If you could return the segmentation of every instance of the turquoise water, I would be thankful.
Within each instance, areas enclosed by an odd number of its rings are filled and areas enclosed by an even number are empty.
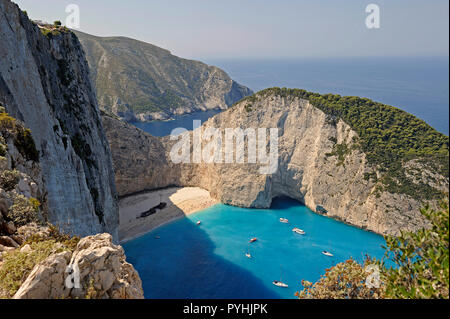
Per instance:
[[[294,298],[294,293],[301,288],[301,280],[316,281],[325,269],[351,257],[363,261],[365,254],[381,258],[385,252],[380,246],[385,244],[383,237],[316,214],[294,200],[284,198],[274,200],[271,209],[249,209],[233,207],[220,204],[162,226],[147,234],[123,245],[129,262],[134,265],[141,277],[146,298]],[[273,285],[272,280],[280,280],[284,281],[290,288],[280,288]],[[292,233],[292,227],[298,227],[306,231],[305,236]],[[328,257],[321,254],[323,250],[331,251],[335,257]],[[289,219],[289,225],[278,222],[281,217]],[[258,241],[248,245],[249,238],[257,237]],[[245,255],[248,248],[253,258],[249,259]],[[196,225],[197,220],[201,220],[201,225]]]

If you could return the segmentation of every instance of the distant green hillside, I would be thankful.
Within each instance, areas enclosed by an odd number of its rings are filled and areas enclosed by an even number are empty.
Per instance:
[[[258,99],[273,95],[285,97],[297,97],[306,100],[329,116],[329,123],[334,126],[340,118],[358,133],[359,139],[355,142],[355,146],[361,149],[366,155],[368,160],[382,175],[379,179],[384,190],[393,193],[406,194],[418,199],[441,199],[443,195],[440,189],[431,187],[428,183],[424,183],[424,174],[429,183],[439,185],[437,174],[444,178],[448,188],[449,170],[449,137],[437,131],[425,122],[408,113],[397,108],[370,100],[366,98],[328,94],[320,94],[298,89],[276,88],[268,88],[244,99],[248,103],[245,108],[250,112],[254,109],[251,104]],[[334,154],[343,157],[352,149],[344,144],[336,144]],[[365,176],[369,179],[377,180],[376,173]],[[414,168],[404,169],[407,163]],[[411,176],[411,172],[415,172],[416,176]]]
[[[121,117],[129,118],[136,117],[142,120],[149,120],[161,118],[167,118],[174,114],[180,114],[200,110],[219,108],[224,109],[246,96],[252,94],[251,90],[235,82],[223,71],[216,67],[210,66],[200,62],[180,58],[173,55],[168,51],[147,43],[123,37],[98,37],[75,31],[85,51],[90,68],[92,81],[95,85],[100,106],[105,110]]]

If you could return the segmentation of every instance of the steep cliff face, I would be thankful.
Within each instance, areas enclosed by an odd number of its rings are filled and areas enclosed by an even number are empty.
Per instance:
[[[167,119],[175,115],[210,109],[224,109],[246,96],[252,94],[251,90],[235,82],[221,69],[196,61],[184,59],[172,55],[169,51],[147,43],[124,37],[98,37],[80,32],[76,32],[85,50],[91,71],[92,79],[96,88],[100,107],[126,120],[134,120],[145,121]]]
[[[305,99],[275,94],[257,96],[249,101],[243,101],[207,121],[201,128],[203,133],[208,127],[221,128],[279,128],[278,168],[274,174],[260,174],[261,164],[237,164],[204,164],[175,164],[171,161],[170,152],[175,142],[166,137],[161,139],[152,137],[129,125],[107,117],[103,119],[107,135],[113,150],[113,161],[117,171],[116,180],[119,194],[123,195],[150,188],[164,187],[169,185],[198,186],[209,190],[212,196],[226,204],[248,207],[269,207],[273,198],[279,196],[288,196],[302,202],[315,211],[382,234],[397,234],[401,230],[416,230],[427,225],[419,210],[422,200],[400,192],[391,192],[382,187],[380,180],[368,176],[382,176],[379,168],[369,162],[366,154],[359,145],[361,138],[347,123],[337,117],[331,117]],[[424,184],[439,185],[438,189],[448,192],[448,176],[443,176],[424,164],[416,162],[418,170],[425,173],[418,177],[408,167],[407,171],[421,180]],[[436,175],[432,178],[425,177],[427,170]],[[155,160],[147,157],[150,150]],[[134,139],[140,143],[134,144]]]
[[[23,122],[30,130],[39,154],[37,161],[40,165],[43,183],[41,189],[48,211],[49,221],[63,229],[79,235],[87,235],[102,232],[109,232],[117,239],[118,218],[115,186],[109,147],[103,130],[95,95],[91,85],[88,67],[81,45],[74,34],[62,28],[46,35],[14,4],[7,0],[0,0],[0,100],[9,114]]]

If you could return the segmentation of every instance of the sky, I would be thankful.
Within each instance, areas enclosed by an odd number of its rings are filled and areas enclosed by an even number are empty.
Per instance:
[[[289,0],[110,0],[14,0],[31,18],[51,22],[60,19],[64,25],[68,14],[65,10],[68,4],[77,4],[80,9],[80,31],[99,36],[124,36],[144,41],[169,50],[174,54],[182,57],[194,59],[227,58],[272,58],[398,56],[449,56],[449,0]],[[377,4],[380,10],[380,28],[366,28],[366,5]]]

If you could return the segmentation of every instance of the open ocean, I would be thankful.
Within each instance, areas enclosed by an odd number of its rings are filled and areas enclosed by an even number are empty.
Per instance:
[[[400,108],[422,119],[439,131],[447,135],[449,131],[449,57],[393,58],[313,58],[269,60],[240,60],[236,59],[218,60],[207,60],[206,63],[223,68],[236,81],[247,86],[256,92],[268,87],[280,87],[299,88],[320,93],[330,93],[365,97]]]

